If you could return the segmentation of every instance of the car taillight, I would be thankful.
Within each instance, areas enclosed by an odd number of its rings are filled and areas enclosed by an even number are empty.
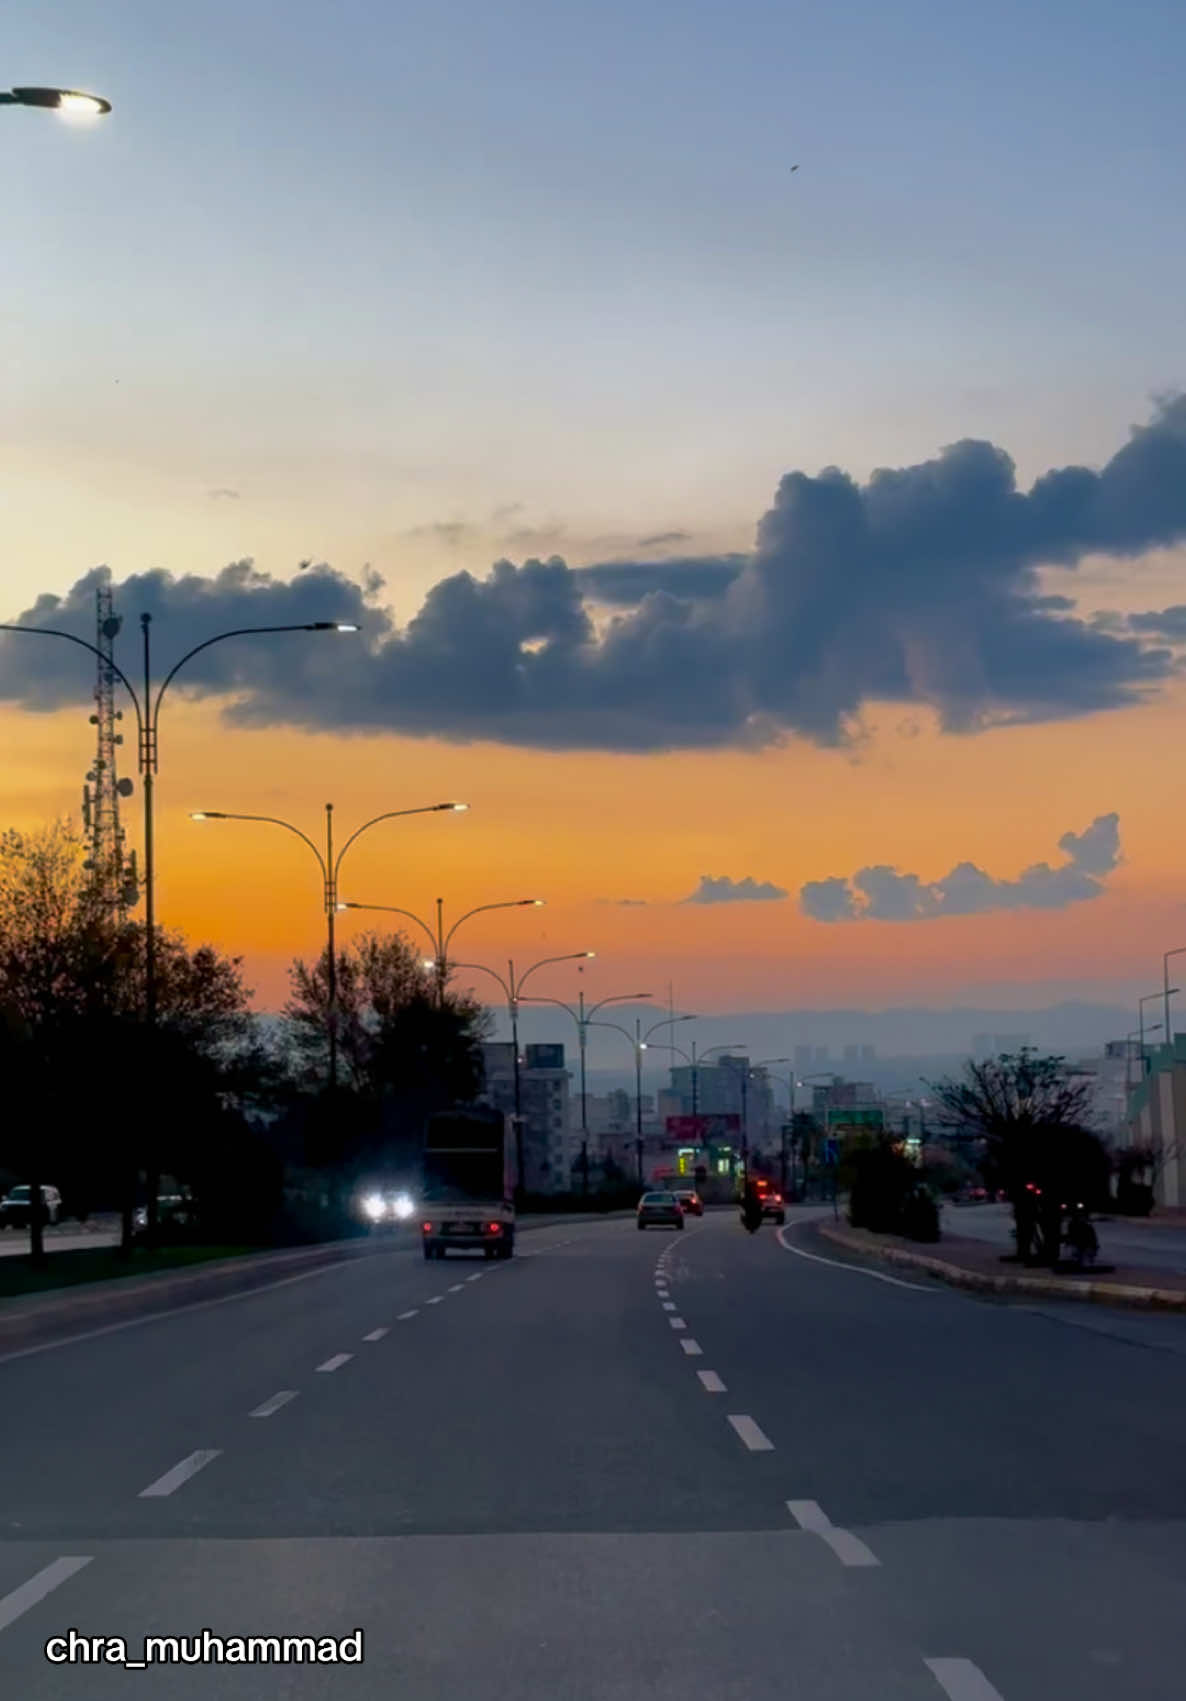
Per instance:
[[[431,1222],[425,1220],[422,1224],[422,1231],[425,1233],[431,1232],[433,1226]]]
[[[488,1224],[488,1232],[495,1234],[501,1232],[501,1224],[497,1222],[492,1222]]]

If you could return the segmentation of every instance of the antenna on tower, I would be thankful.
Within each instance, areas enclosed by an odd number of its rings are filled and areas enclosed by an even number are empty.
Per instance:
[[[123,623],[114,611],[110,582],[103,582],[96,589],[98,669],[94,695],[96,708],[89,721],[97,728],[96,755],[83,793],[83,822],[90,841],[90,853],[85,865],[105,906],[122,921],[140,896],[134,851],[129,857],[126,851],[126,835],[120,823],[119,800],[133,794],[133,781],[117,777],[117,751],[124,738],[117,728],[123,713],[115,708],[115,675],[113,663],[113,643]]]

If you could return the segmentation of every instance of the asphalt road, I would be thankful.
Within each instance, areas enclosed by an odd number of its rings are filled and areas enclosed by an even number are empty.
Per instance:
[[[1186,1272],[1186,1225],[1160,1227],[1153,1223],[1135,1225],[1118,1219],[1095,1224],[1100,1246],[1100,1261],[1125,1266],[1140,1266]],[[946,1234],[986,1241],[1000,1246],[1003,1252],[1014,1248],[1012,1211],[1009,1205],[944,1206],[942,1215],[943,1229]]]
[[[1186,1333],[1179,1318],[1010,1305],[906,1280],[814,1242],[806,1217],[748,1238],[730,1211],[670,1232],[638,1234],[630,1222],[563,1225],[526,1234],[512,1263],[426,1262],[406,1246],[227,1300],[0,1361],[3,1456],[0,1502],[0,1693],[29,1700],[375,1697],[430,1701],[480,1693],[484,1701],[863,1701],[1170,1701],[1184,1693],[1181,1623],[1186,1600]],[[46,1643],[74,1630],[139,1660],[147,1637],[341,1637],[362,1629],[362,1663],[154,1665],[150,1672],[116,1663],[47,1661]]]

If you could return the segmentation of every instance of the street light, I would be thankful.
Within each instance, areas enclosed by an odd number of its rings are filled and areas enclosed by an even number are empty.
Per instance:
[[[1165,998],[1168,1002],[1168,997],[1180,990],[1174,987],[1170,989],[1147,995],[1138,1000],[1141,1071],[1141,1078],[1145,1078],[1148,1072],[1146,1065],[1145,1038],[1146,1032],[1152,1033],[1161,1028],[1162,1024],[1158,1024],[1152,1028],[1146,1029],[1144,1022],[1143,1009],[1145,1003],[1157,998]]]
[[[749,1158],[748,1119],[748,1081],[756,1075],[758,1070],[793,1061],[785,1056],[762,1060],[749,1064],[740,1072],[741,1083],[742,1125],[741,1132],[743,1172],[744,1179],[748,1182]]]
[[[636,1091],[635,1096],[636,1162],[639,1187],[643,1185],[643,1151],[644,1147],[642,1121],[642,1053],[647,1049],[650,1034],[678,1023],[700,1019],[694,1014],[668,1017],[655,1023],[643,1034],[641,1028],[641,1017],[635,1018],[635,1033],[632,1039],[628,1030],[615,1022],[590,1020],[587,1025],[612,1028],[621,1033],[630,1041],[634,1053]]]
[[[311,849],[322,871],[324,903],[327,922],[327,1025],[329,1045],[329,1090],[332,1095],[337,1088],[337,988],[335,920],[339,907],[337,896],[338,877],[343,858],[354,842],[371,827],[386,820],[425,813],[464,811],[469,805],[450,802],[384,812],[370,819],[355,831],[335,855],[333,843],[333,803],[325,804],[325,825],[326,839],[324,856],[312,839],[299,828],[279,818],[210,810],[190,812],[194,821],[229,820],[273,824],[290,831]]]
[[[1163,954],[1163,993],[1164,1005],[1163,1016],[1165,1041],[1172,1045],[1173,1039],[1171,1024],[1169,1000],[1174,990],[1169,987],[1169,959],[1176,955],[1186,953],[1186,946],[1171,949]]]
[[[5,92],[0,92],[0,105],[17,105],[54,110],[70,118],[96,117],[110,113],[112,109],[111,102],[102,97],[82,91],[47,87],[17,87]]]
[[[586,1011],[583,988],[579,994],[577,1010],[562,1001],[548,998],[529,998],[526,1002],[549,1002],[565,1010],[577,1024],[579,1041],[582,1153],[584,1177],[584,1191],[588,1191],[587,1060],[587,1029],[596,1012],[612,1004],[634,1002],[652,997],[652,993],[644,992],[626,995],[613,995],[600,1000]]]
[[[518,1017],[523,985],[540,968],[557,963],[595,958],[596,954],[593,950],[546,957],[529,966],[517,980],[513,960],[508,961],[508,979],[486,965],[467,963],[455,963],[454,968],[487,974],[498,981],[507,999],[512,1032],[517,1179],[519,1194],[526,1194],[525,1158],[521,1101],[521,1078],[518,1033]],[[425,969],[434,967],[434,959],[425,959]]]
[[[142,781],[143,803],[145,926],[145,1020],[150,1033],[155,1030],[157,1010],[155,903],[155,778],[159,770],[159,717],[164,696],[176,675],[189,661],[212,646],[236,637],[304,632],[358,632],[357,625],[329,621],[239,628],[224,631],[192,647],[170,668],[153,696],[150,631],[152,615],[142,612],[143,703],[127,674],[95,645],[65,630],[0,623],[0,631],[57,638],[75,644],[99,659],[120,680],[129,694],[136,717],[138,736],[138,766]],[[147,1216],[147,1238],[151,1245],[156,1230],[158,1179],[149,1153]],[[131,1246],[134,1200],[125,1200],[122,1215],[122,1246]]]
[[[515,907],[544,907],[545,900],[538,898],[500,901],[476,906],[463,914],[445,934],[444,930],[443,909],[444,900],[438,896],[436,900],[437,922],[435,931],[414,912],[395,906],[357,902],[342,902],[338,904],[339,910],[368,910],[400,915],[416,923],[429,937],[434,946],[435,956],[431,963],[436,971],[438,987],[438,1004],[443,1006],[447,977],[447,951],[452,938],[463,923],[478,913]],[[431,966],[426,959],[425,967]]]

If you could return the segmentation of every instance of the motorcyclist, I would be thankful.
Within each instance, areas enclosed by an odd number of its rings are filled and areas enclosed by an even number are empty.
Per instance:
[[[1080,1203],[1070,1206],[1068,1220],[1064,1233],[1064,1240],[1071,1249],[1078,1263],[1092,1262],[1098,1252],[1098,1238],[1084,1205]]]
[[[743,1196],[742,1223],[751,1233],[760,1228],[762,1221],[762,1202],[758,1189],[750,1179],[746,1181]]]

